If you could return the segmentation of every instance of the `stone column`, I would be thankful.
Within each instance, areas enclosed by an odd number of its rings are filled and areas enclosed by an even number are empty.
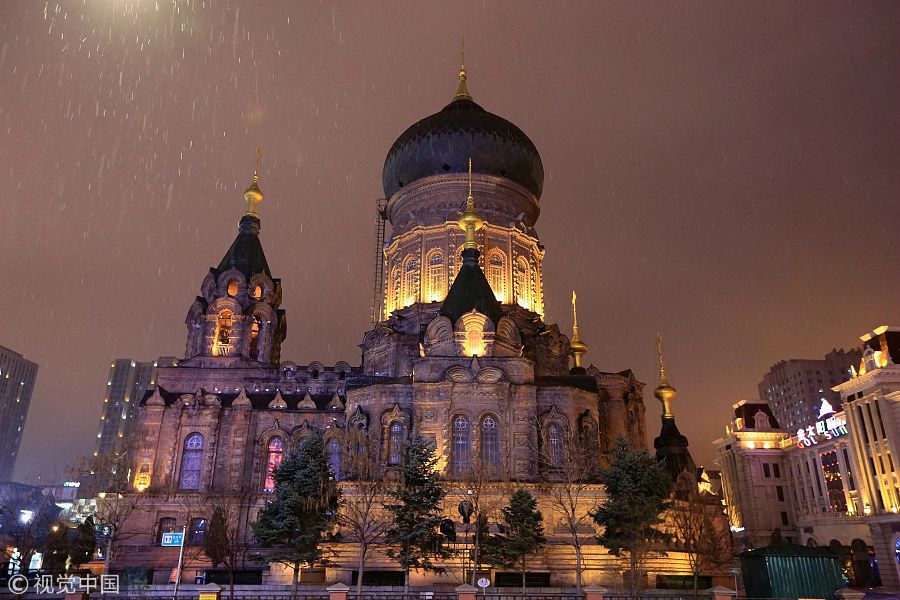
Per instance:
[[[736,595],[735,591],[723,586],[718,586],[706,590],[706,594],[709,596],[710,600],[733,600]]]
[[[608,592],[607,588],[601,587],[595,584],[591,584],[584,587],[583,590],[585,596],[583,600],[604,600],[604,597]]]
[[[457,593],[457,600],[476,600],[476,596],[479,588],[466,584],[456,587],[455,590]]]
[[[329,600],[347,600],[350,588],[348,585],[341,583],[337,583],[328,587],[327,589],[329,593]]]
[[[834,593],[836,600],[861,600],[865,595],[865,593],[861,591],[848,588],[842,588],[838,590]]]

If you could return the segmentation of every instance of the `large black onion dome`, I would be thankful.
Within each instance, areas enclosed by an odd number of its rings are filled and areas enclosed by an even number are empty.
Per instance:
[[[540,199],[544,174],[540,155],[531,140],[514,124],[485,110],[467,97],[453,101],[440,111],[413,124],[395,142],[388,153],[383,170],[383,185],[386,198],[390,198],[402,187],[422,178],[447,173],[466,173],[470,157],[476,173],[507,178],[522,186]]]

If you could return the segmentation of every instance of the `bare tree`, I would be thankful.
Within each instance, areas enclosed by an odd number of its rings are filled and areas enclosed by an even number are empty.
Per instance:
[[[511,492],[508,479],[501,479],[502,470],[499,465],[490,463],[482,459],[480,446],[472,454],[472,463],[449,476],[454,486],[448,494],[452,501],[458,502],[457,509],[463,517],[467,538],[470,524],[472,529],[472,545],[468,558],[471,562],[472,568],[467,581],[470,585],[475,586],[479,567],[483,560],[482,554],[483,538],[487,534],[491,518],[498,513],[505,500]]]
[[[679,548],[686,554],[693,579],[694,597],[698,595],[698,581],[701,574],[716,571],[729,564],[733,558],[732,541],[727,521],[721,502],[713,495],[700,493],[695,482],[680,493],[676,492],[675,499],[669,512],[669,516]]]
[[[573,548],[575,555],[576,588],[581,594],[583,569],[582,546],[586,540],[594,537],[595,533],[590,513],[596,503],[595,496],[599,488],[598,481],[599,462],[595,444],[586,436],[595,435],[591,432],[583,432],[561,423],[544,423],[538,432],[538,445],[536,452],[539,458],[540,478],[543,492],[548,499],[556,514],[561,516],[559,523]]]
[[[102,455],[80,458],[70,470],[74,476],[79,477],[88,482],[88,489],[97,495],[94,499],[95,507],[93,515],[95,524],[102,538],[104,561],[104,575],[109,573],[110,564],[116,550],[117,543],[122,540],[143,533],[135,531],[124,533],[123,529],[126,522],[133,514],[141,509],[139,495],[131,489],[130,450],[126,448],[116,455]]]
[[[234,598],[235,570],[239,562],[242,562],[249,548],[249,544],[241,533],[241,522],[251,500],[246,494],[238,495],[219,495],[209,498],[208,503],[211,515],[204,538],[202,546],[204,552],[209,558],[214,568],[221,564],[228,571],[229,577],[230,598]]]
[[[351,481],[341,483],[342,493],[338,512],[337,521],[347,540],[359,544],[356,591],[357,597],[361,596],[363,579],[367,557],[371,546],[377,542],[391,524],[391,516],[382,508],[386,500],[387,480],[387,470],[379,458],[379,453],[363,430],[351,428],[343,437],[344,470]]]
[[[52,527],[57,521],[60,510],[56,505],[52,495],[44,494],[40,488],[16,483],[6,483],[0,491],[0,541],[3,547],[14,547],[18,549],[18,572],[27,573],[33,554],[43,549]]]
[[[187,529],[182,561],[185,566],[210,560],[212,569],[222,565],[228,573],[230,593],[230,597],[234,597],[235,570],[244,560],[251,546],[242,533],[242,526],[246,521],[249,508],[253,501],[249,493],[214,493],[186,494],[179,497],[179,521],[187,525]]]

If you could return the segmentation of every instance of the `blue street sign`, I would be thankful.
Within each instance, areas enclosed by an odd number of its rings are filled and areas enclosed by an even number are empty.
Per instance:
[[[184,533],[180,532],[172,532],[168,533],[163,533],[161,540],[161,546],[182,546],[183,543]]]

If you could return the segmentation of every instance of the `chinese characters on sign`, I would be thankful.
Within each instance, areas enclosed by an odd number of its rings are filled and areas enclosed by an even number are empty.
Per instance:
[[[819,443],[820,438],[828,440],[848,434],[845,418],[835,416],[832,411],[830,415],[817,421],[812,425],[797,430],[797,444],[799,448],[809,447]],[[822,411],[820,411],[820,416],[825,416],[826,404],[830,410],[830,405],[823,399]]]
[[[119,575],[96,575],[90,574],[82,576],[39,574],[33,585],[33,593],[39,595],[43,594],[96,593],[117,595],[119,591]],[[10,577],[7,585],[9,590],[14,594],[23,594],[28,591],[29,583],[28,578],[22,574],[17,574]]]

